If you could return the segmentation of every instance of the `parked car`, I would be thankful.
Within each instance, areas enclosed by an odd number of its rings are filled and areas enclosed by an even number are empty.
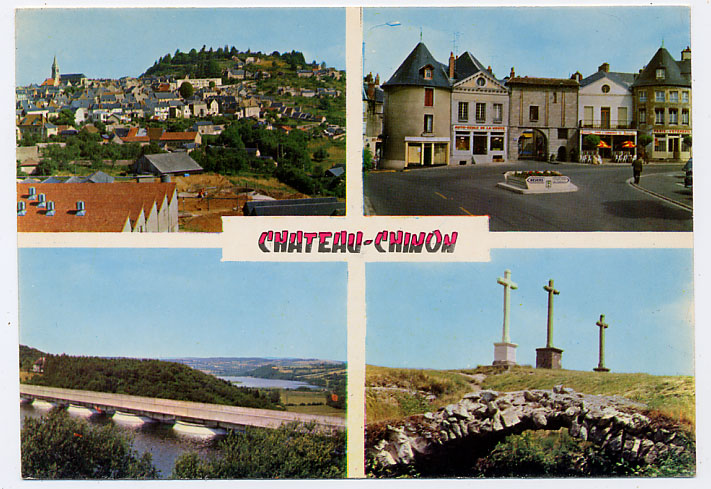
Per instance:
[[[684,184],[686,188],[692,187],[692,183],[693,178],[692,171],[692,158],[690,158],[684,166],[683,169],[685,173],[684,180]]]

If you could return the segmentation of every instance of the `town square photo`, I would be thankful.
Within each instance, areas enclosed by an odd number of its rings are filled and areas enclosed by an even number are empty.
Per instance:
[[[582,8],[363,8],[363,68],[364,191],[366,215],[489,215],[491,231],[692,231],[692,57],[689,7],[626,7],[606,6]]]
[[[15,124],[17,175],[17,225],[19,232],[134,232],[221,231],[221,216],[290,215],[345,215],[345,10],[341,8],[259,8],[185,9],[95,8],[25,9],[15,10],[16,34]]]

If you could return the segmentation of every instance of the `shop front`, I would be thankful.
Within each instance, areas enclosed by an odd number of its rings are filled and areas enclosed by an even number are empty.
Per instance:
[[[691,148],[685,144],[684,140],[685,136],[691,135],[691,129],[655,129],[653,132],[653,139],[654,137],[652,152],[650,159],[655,159],[684,161],[691,157]]]
[[[449,164],[449,139],[445,137],[405,137],[405,144],[406,166],[422,166],[445,165]]]
[[[507,128],[504,126],[485,126],[453,125],[453,141],[452,162],[459,165],[504,162],[506,159],[506,136]]]
[[[580,162],[593,162],[598,154],[604,160],[611,162],[631,162],[636,155],[637,131],[631,130],[580,129],[579,136]],[[585,135],[597,135],[600,141],[596,146],[592,147],[585,143]]]

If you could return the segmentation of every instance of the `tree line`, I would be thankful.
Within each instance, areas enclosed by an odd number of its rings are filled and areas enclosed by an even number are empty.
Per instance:
[[[237,387],[231,383],[182,364],[157,360],[121,358],[114,359],[95,357],[82,357],[63,355],[45,355],[46,360],[43,373],[32,377],[25,382],[31,384],[52,387],[75,389],[216,404],[283,410],[284,408],[279,402],[279,392],[261,392],[257,389]]]

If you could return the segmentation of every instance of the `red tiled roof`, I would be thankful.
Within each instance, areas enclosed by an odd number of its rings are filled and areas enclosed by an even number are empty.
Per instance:
[[[136,127],[131,127],[126,137],[120,138],[125,142],[149,142],[150,138],[146,135],[147,136],[137,136],[138,128]]]
[[[147,219],[154,202],[158,211],[166,195],[168,205],[175,194],[176,183],[152,183],[119,182],[115,183],[75,183],[17,184],[17,200],[25,202],[27,215],[17,217],[18,232],[119,232],[123,230],[128,219],[132,229],[142,210]],[[46,210],[37,207],[37,201],[28,201],[29,187],[35,187],[37,194],[44,193],[47,201],[53,201],[55,206],[55,216],[46,216]],[[85,216],[76,216],[76,203],[79,199],[85,203]]]
[[[161,141],[193,141],[196,139],[197,133],[196,131],[191,131],[187,132],[164,132],[160,138]]]

